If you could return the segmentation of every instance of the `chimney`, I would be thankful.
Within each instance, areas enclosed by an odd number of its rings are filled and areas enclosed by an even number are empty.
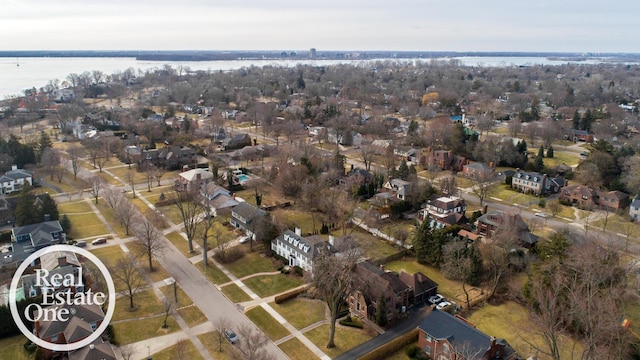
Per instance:
[[[488,209],[488,205],[484,204],[486,205],[483,205],[482,213],[485,214],[486,214]]]
[[[56,259],[58,260],[58,265],[61,267],[68,265],[67,258],[67,257],[63,255],[64,256],[60,256]]]
[[[13,164],[12,167],[12,169],[10,170],[14,171],[18,169],[17,165]]]
[[[299,236],[303,236],[301,234],[301,228],[296,227],[295,230],[295,234]]]
[[[333,235],[329,235],[329,242],[331,246],[335,246],[335,239]]]

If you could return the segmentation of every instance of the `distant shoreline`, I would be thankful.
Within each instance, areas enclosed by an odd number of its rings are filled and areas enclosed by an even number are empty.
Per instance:
[[[244,50],[240,51],[171,50],[159,51],[103,50],[21,50],[19,51],[0,51],[0,58],[41,57],[55,57],[59,58],[70,57],[124,57],[147,61],[185,61],[272,60],[282,60],[311,59],[309,50],[283,50],[261,51]],[[432,59],[456,57],[543,57],[555,59],[570,59],[577,61],[598,58],[610,58],[614,61],[636,60],[640,59],[640,53],[611,53],[535,52],[469,52],[435,51],[355,51],[317,51],[312,59],[325,60],[338,60],[349,59],[353,60],[425,58],[423,59]]]

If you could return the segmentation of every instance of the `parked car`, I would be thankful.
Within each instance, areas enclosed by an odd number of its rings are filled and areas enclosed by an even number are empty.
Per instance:
[[[86,247],[87,244],[86,241],[77,241],[75,244],[75,246],[80,247]]]
[[[251,237],[247,236],[243,237],[239,240],[240,245],[241,244],[248,243],[250,241]]]
[[[535,215],[535,216],[543,218],[545,218],[548,216],[544,213],[540,212],[536,212]]]
[[[442,310],[448,307],[454,305],[450,302],[446,301],[441,301],[436,307],[436,309],[441,310]]]
[[[92,245],[97,245],[104,244],[108,241],[107,240],[106,238],[98,238],[92,241]]]
[[[232,344],[234,344],[238,342],[239,340],[237,336],[234,331],[228,328],[225,328],[224,331],[224,337]]]
[[[439,294],[437,294],[428,298],[429,302],[433,304],[437,304],[445,300],[443,296]]]

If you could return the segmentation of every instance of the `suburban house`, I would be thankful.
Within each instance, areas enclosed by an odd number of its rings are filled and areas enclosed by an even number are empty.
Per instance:
[[[255,206],[245,202],[241,202],[233,208],[231,214],[230,223],[236,228],[244,231],[246,235],[253,238],[256,231],[256,228],[259,224],[259,218],[266,216],[266,211],[260,209]]]
[[[368,261],[363,261],[356,264],[356,271],[365,284],[362,288],[351,292],[348,296],[347,301],[351,313],[361,318],[376,321],[379,306],[383,303],[387,322],[390,322],[405,314],[410,302],[411,287],[401,281],[397,273],[393,272],[386,272],[378,266]]]
[[[517,353],[505,340],[492,337],[478,330],[471,324],[460,317],[454,316],[444,311],[433,309],[418,326],[419,332],[418,345],[431,359],[446,360],[512,360],[517,358]]]
[[[594,140],[594,134],[584,130],[570,129],[566,135],[563,137],[566,139],[575,142],[581,141],[582,142],[592,143]]]
[[[195,168],[197,169],[193,169],[179,173],[179,176],[175,184],[176,189],[182,191],[186,190],[188,192],[192,191],[196,191],[200,189],[206,185],[214,180],[214,175],[207,169]]]
[[[0,194],[10,194],[15,192],[19,192],[24,186],[26,184],[33,185],[33,179],[32,175],[29,171],[18,169],[16,165],[12,165],[12,170],[6,172],[4,175],[0,176]]]
[[[184,165],[194,164],[196,161],[196,153],[195,149],[187,147],[170,146],[159,149],[155,149],[143,150],[138,163],[149,162],[156,166],[171,169],[178,169]]]
[[[212,215],[217,216],[228,213],[231,209],[240,204],[228,190],[212,182],[205,185],[200,194],[207,200],[204,200],[209,207]]]
[[[399,275],[400,280],[410,288],[409,297],[409,305],[411,306],[427,302],[428,298],[437,294],[438,284],[423,273],[417,272],[413,274],[409,274],[401,271]]]
[[[518,168],[512,177],[512,188],[519,190],[525,193],[529,193],[537,195],[545,195],[558,193],[561,188],[565,186],[565,179],[560,177],[556,178],[549,177],[545,174],[541,174],[536,172],[525,172]]]
[[[408,161],[414,164],[417,164],[420,156],[422,152],[422,149],[405,146],[396,146],[393,150],[395,155],[399,157],[404,161]]]
[[[53,90],[49,96],[49,99],[57,103],[62,103],[69,102],[76,98],[76,95],[73,89],[67,88],[63,88],[65,89],[59,89]]]
[[[485,163],[481,162],[473,162],[463,166],[463,176],[470,179],[477,180],[482,180],[491,179],[494,174],[494,169],[489,165]]]
[[[393,195],[398,199],[402,200],[406,200],[411,197],[413,193],[417,191],[415,185],[411,182],[397,178],[393,179],[387,181],[382,187],[387,190],[387,192]]]
[[[67,308],[71,316],[65,321],[52,321],[45,318],[34,321],[34,334],[39,338],[52,343],[61,344],[70,344],[75,343],[91,335],[100,325],[104,319],[104,314],[100,306],[95,304],[87,305],[72,305],[64,304],[62,305],[52,305],[48,308],[58,308],[62,307]],[[95,343],[74,351],[68,354],[69,359],[116,359],[115,355],[110,344],[99,339],[94,342]],[[50,350],[42,349],[48,357],[63,356],[63,354],[53,352]]]
[[[601,208],[605,208],[612,211],[617,211],[626,207],[629,203],[629,195],[619,191],[605,191],[582,185],[570,185],[563,188],[561,192],[561,200],[576,206],[587,209]]]
[[[5,254],[5,262],[20,261],[24,260],[30,253],[50,245],[58,244],[66,242],[66,236],[59,222],[57,221],[47,221],[40,223],[27,225],[20,227],[14,227],[11,234],[12,250],[11,259],[7,259]]]
[[[316,235],[305,237],[301,236],[301,228],[296,228],[294,232],[287,230],[275,239],[271,241],[271,249],[274,253],[288,261],[288,266],[298,266],[306,271],[312,271],[314,259],[320,252],[324,248],[331,248],[335,240],[331,236],[329,242]]]
[[[635,222],[636,222],[640,221],[640,197],[636,196],[633,200],[630,205],[629,214],[631,220]]]
[[[81,265],[75,253],[60,251],[44,254],[40,258],[40,268],[48,271],[49,277],[54,276],[58,276],[62,278],[69,275],[77,277],[81,274]],[[23,294],[28,298],[32,298],[42,294],[42,286],[36,285],[36,274],[25,274],[21,278]],[[55,292],[70,289],[72,293],[80,292],[84,292],[84,285],[74,285],[70,286],[62,286],[55,288],[49,290]]]
[[[251,146],[252,143],[251,138],[248,134],[242,133],[238,133],[240,134],[235,134],[223,140],[222,143],[224,150],[230,150],[242,148],[246,146]]]
[[[437,167],[442,170],[463,171],[463,166],[467,163],[467,159],[461,156],[454,155],[451,150],[435,150],[429,149],[422,162],[428,167],[426,168]]]
[[[419,219],[423,221],[427,219],[430,223],[430,227],[435,229],[460,224],[466,224],[468,220],[465,215],[466,209],[466,204],[463,198],[456,196],[442,196],[428,201],[425,207],[422,208],[419,213]]]
[[[517,234],[517,239],[521,246],[526,248],[530,248],[538,242],[538,237],[530,232],[528,226],[519,214],[512,214],[504,212],[500,210],[491,210],[478,218],[475,224],[476,228],[476,234],[489,238],[500,228],[503,226],[512,226],[516,228],[514,230]]]

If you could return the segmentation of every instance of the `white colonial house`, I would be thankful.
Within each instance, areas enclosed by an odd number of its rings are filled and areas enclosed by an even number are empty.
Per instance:
[[[320,253],[321,249],[331,246],[329,242],[318,236],[314,235],[307,237],[302,237],[300,228],[296,228],[294,232],[287,230],[282,234],[271,242],[271,250],[288,261],[288,266],[298,266],[306,271],[312,271],[313,267],[313,262],[316,256]]]
[[[19,192],[24,186],[26,184],[33,185],[32,174],[28,171],[22,169],[18,169],[16,165],[13,165],[11,171],[7,171],[4,175],[0,176],[0,194],[10,194],[15,192]]]

